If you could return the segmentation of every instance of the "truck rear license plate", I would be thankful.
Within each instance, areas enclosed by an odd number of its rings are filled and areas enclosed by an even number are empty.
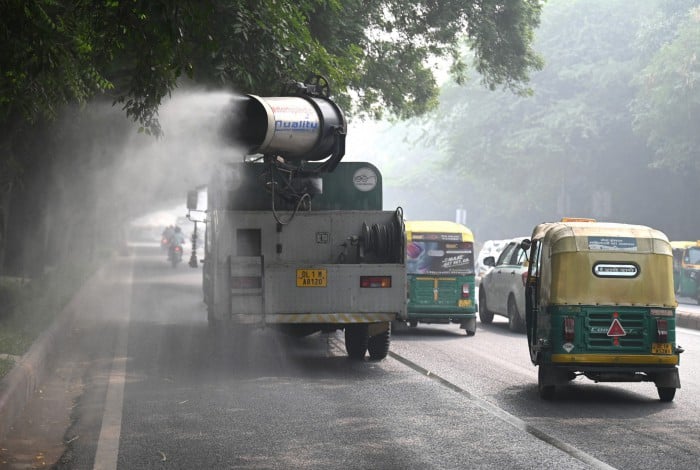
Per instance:
[[[327,269],[296,269],[296,287],[327,287]]]
[[[459,299],[458,302],[458,306],[459,308],[463,308],[470,307],[471,305],[471,300],[465,299]]]
[[[665,354],[669,355],[672,354],[672,347],[671,343],[652,343],[652,348],[651,350],[652,354]]]

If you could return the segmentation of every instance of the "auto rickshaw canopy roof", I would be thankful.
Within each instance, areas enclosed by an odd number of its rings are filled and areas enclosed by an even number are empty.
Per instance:
[[[679,249],[683,249],[694,246],[700,246],[700,240],[696,241],[670,241],[671,245],[674,250]]]
[[[624,305],[673,307],[677,306],[673,285],[672,247],[664,232],[646,226],[603,222],[555,222],[537,225],[533,231],[532,240],[541,242],[539,270],[533,274],[540,277],[540,301],[545,304],[572,305]]]
[[[436,220],[407,220],[405,223],[405,229],[408,241],[411,241],[413,233],[436,234],[461,234],[463,242],[474,242],[474,237],[472,231],[464,225],[452,221]]]
[[[534,228],[532,240],[544,238],[543,243],[549,246],[553,253],[573,251],[631,251],[639,253],[656,253],[672,256],[671,245],[667,237],[663,232],[646,226],[629,224],[604,222],[556,222],[541,224]],[[607,244],[611,239],[635,239],[635,246],[623,246],[612,243]],[[590,240],[594,238],[595,244]]]

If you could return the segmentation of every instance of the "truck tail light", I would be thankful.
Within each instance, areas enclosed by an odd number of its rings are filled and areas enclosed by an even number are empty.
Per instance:
[[[392,284],[391,276],[360,276],[360,288],[391,288]]]
[[[469,284],[466,284],[466,283],[462,285],[462,289],[461,296],[463,299],[469,299],[470,297],[470,289]]]
[[[573,342],[575,338],[575,317],[564,317],[564,340],[567,342]]]
[[[657,327],[657,341],[660,343],[668,343],[668,328],[666,319],[656,319]]]

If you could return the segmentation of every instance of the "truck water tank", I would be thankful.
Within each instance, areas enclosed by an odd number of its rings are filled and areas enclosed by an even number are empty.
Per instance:
[[[248,153],[281,156],[288,160],[303,160],[312,161],[323,160],[332,154],[338,141],[338,135],[347,133],[347,125],[342,111],[329,99],[322,97],[300,96],[274,97],[261,97],[254,95],[234,98],[224,129],[227,138],[232,140],[235,144],[242,145]]]

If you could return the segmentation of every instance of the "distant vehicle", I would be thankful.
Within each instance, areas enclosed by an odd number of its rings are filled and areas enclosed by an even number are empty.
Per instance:
[[[673,249],[673,268],[674,290],[676,294],[680,296],[694,298],[700,305],[700,240],[698,241],[672,241],[671,245]]]
[[[473,336],[476,331],[476,312],[474,270],[474,238],[472,233],[466,226],[450,221],[423,220],[425,221],[405,221],[408,295],[407,318],[410,326],[416,326],[418,322],[425,323],[458,323],[468,336]]]
[[[168,252],[168,260],[171,264],[174,269],[182,260],[183,254],[183,249],[182,244],[173,242],[169,245]]]
[[[488,256],[484,259],[483,264],[492,267],[481,280],[479,290],[479,318],[482,323],[488,324],[492,322],[494,315],[499,315],[507,317],[509,321],[509,330],[516,332],[524,332],[525,292],[525,283],[528,266],[526,251],[521,247],[521,242],[528,237],[518,237],[509,241],[496,260],[494,256]]]
[[[173,231],[170,235],[168,239],[168,260],[172,265],[173,269],[182,261],[183,251],[183,246],[185,239],[183,234],[179,226],[176,226]]]
[[[489,256],[498,257],[509,241],[510,240],[487,240],[483,245],[475,261],[475,269],[476,271],[475,280],[477,286],[483,277],[491,268],[491,266],[486,266],[483,262],[484,259]]]

